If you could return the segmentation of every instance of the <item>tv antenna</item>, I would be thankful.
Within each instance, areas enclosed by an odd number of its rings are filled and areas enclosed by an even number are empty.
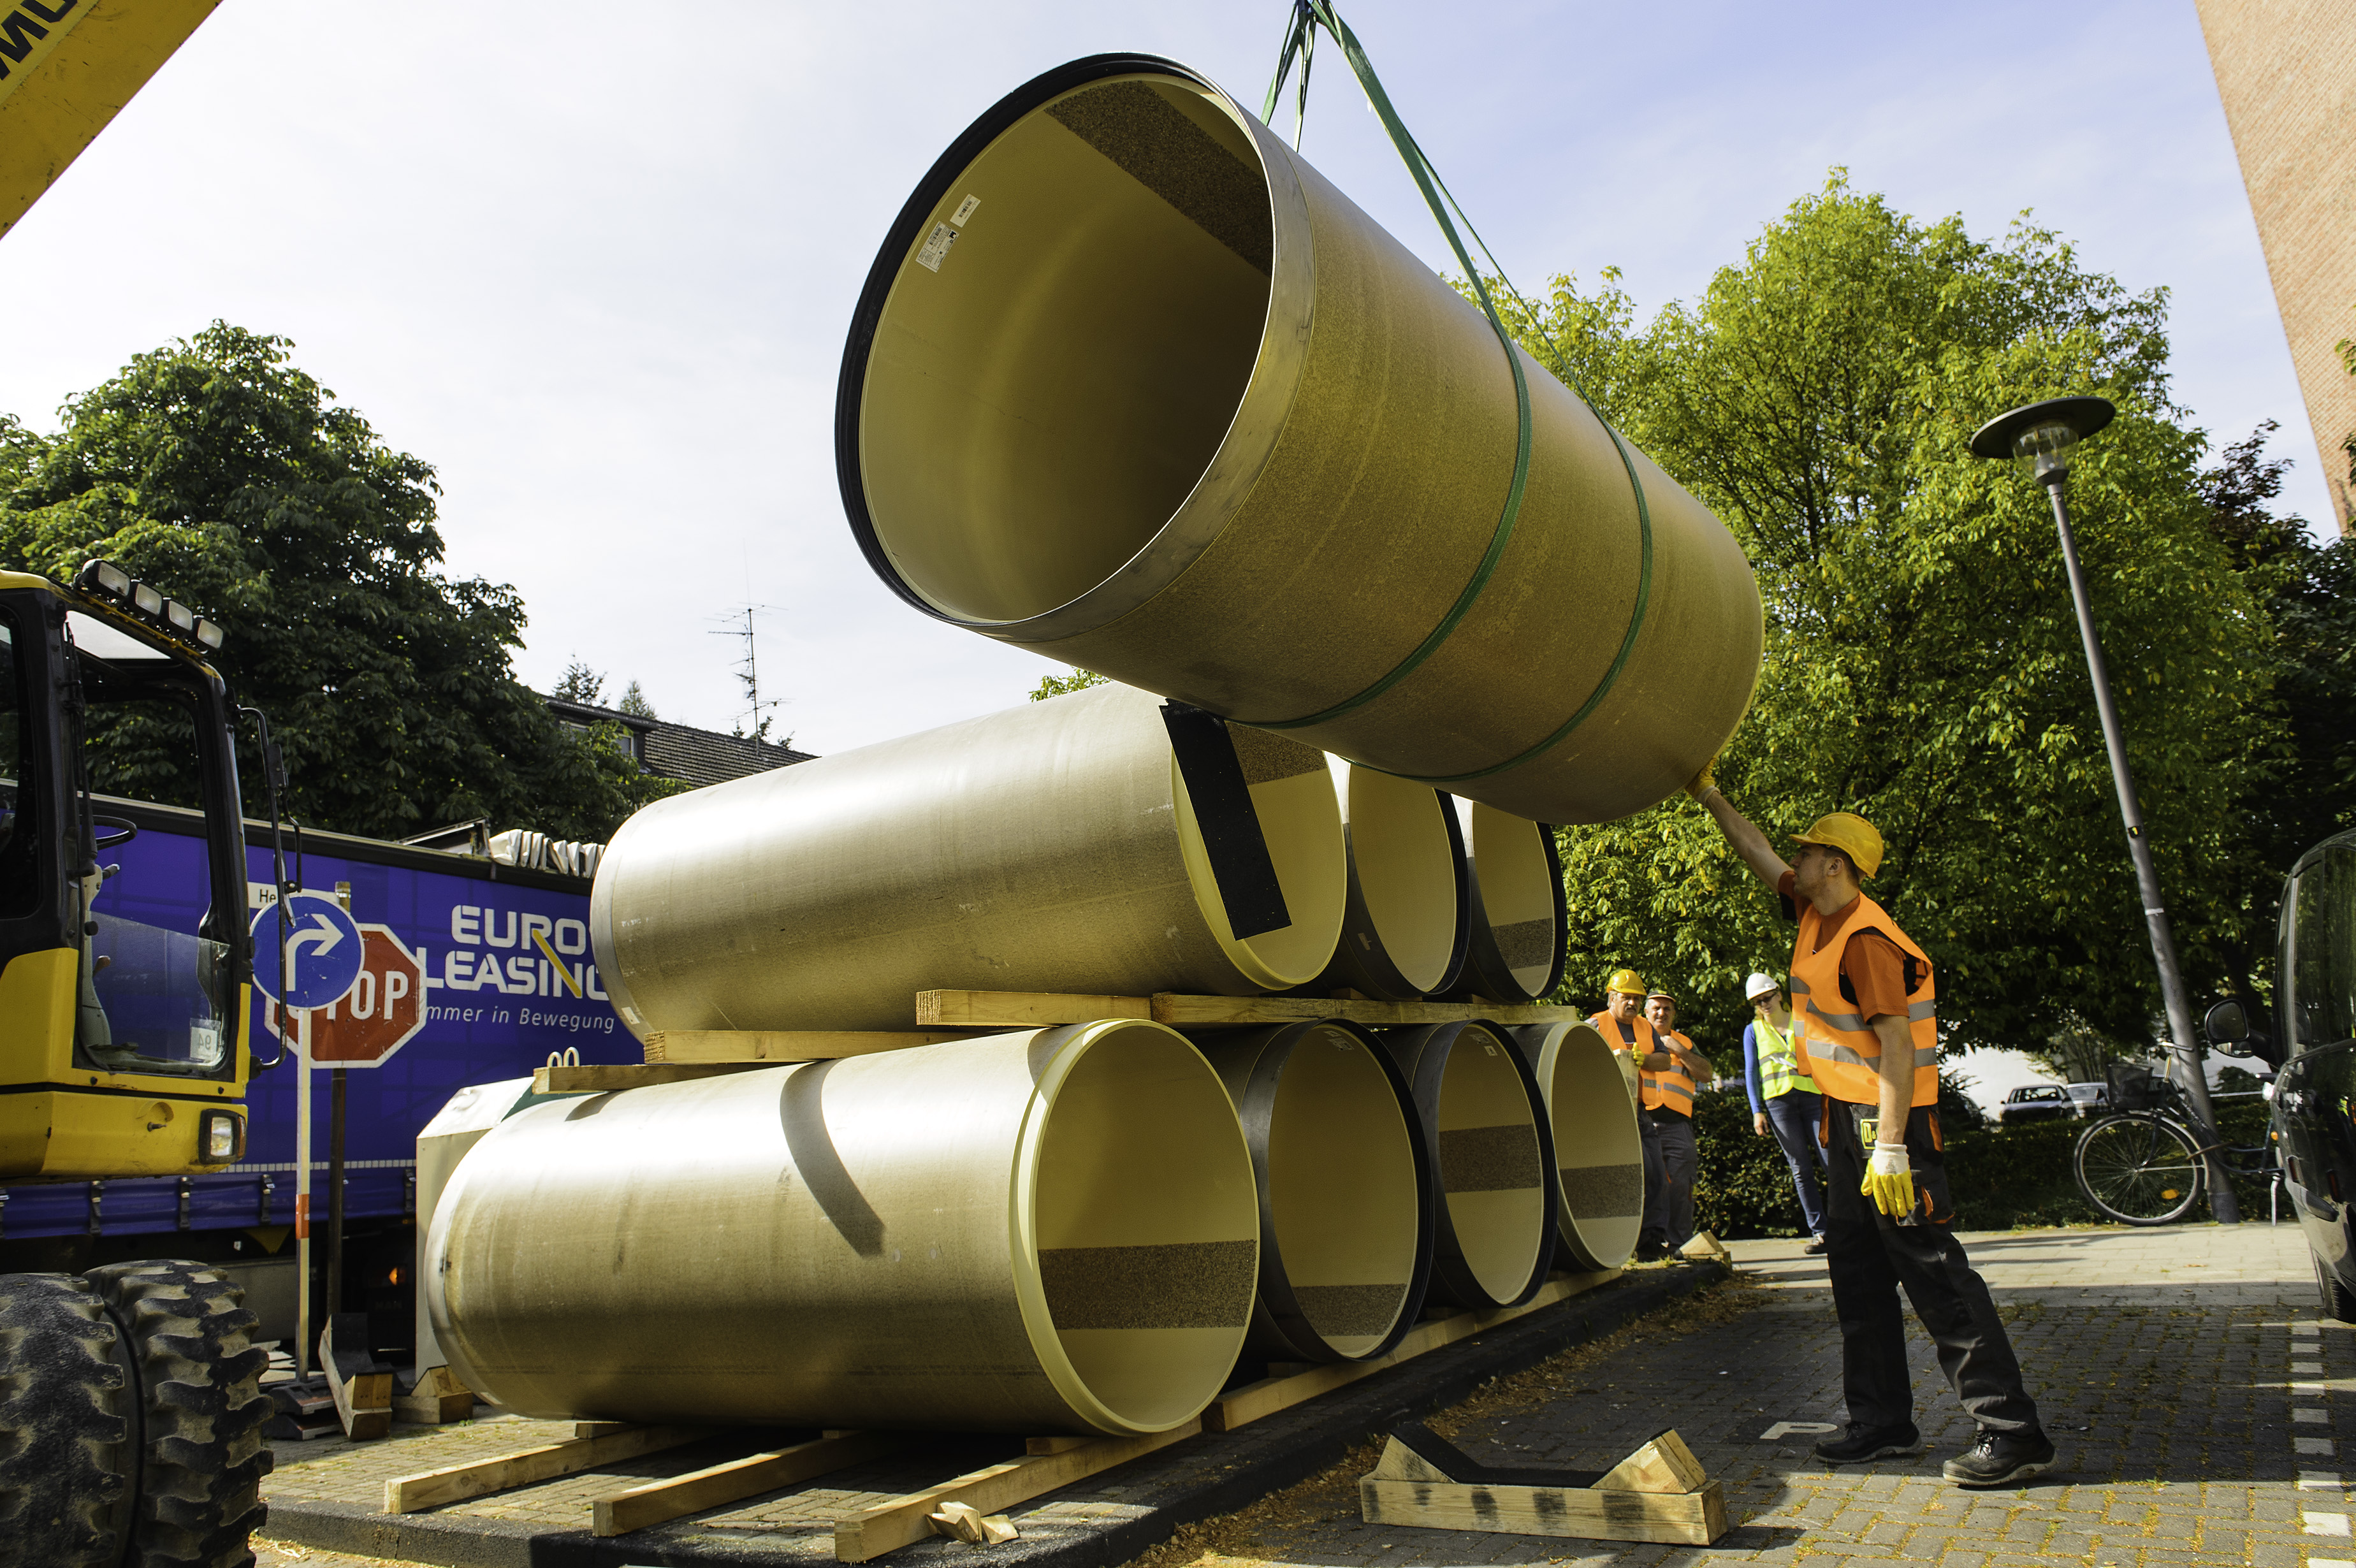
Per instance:
[[[711,618],[726,623],[724,628],[706,634],[741,639],[744,652],[735,666],[736,677],[743,686],[747,705],[745,729],[747,738],[766,741],[767,711],[783,705],[787,699],[762,699],[757,673],[755,622],[758,614],[776,611],[778,607],[764,604],[748,603],[741,609],[734,609]]]

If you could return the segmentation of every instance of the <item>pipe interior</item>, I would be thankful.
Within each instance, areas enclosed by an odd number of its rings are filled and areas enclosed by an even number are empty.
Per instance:
[[[1376,1349],[1410,1303],[1420,1220],[1412,1141],[1418,1134],[1370,1046],[1351,1030],[1325,1024],[1295,1042],[1279,1077],[1268,1136],[1269,1200],[1280,1264],[1307,1321],[1338,1355],[1354,1359]]]
[[[1035,616],[1076,598],[1108,576],[1154,538],[1210,464],[1234,416],[1258,355],[1269,300],[1272,223],[1267,182],[1249,136],[1203,86],[1156,72],[1096,81],[1037,107],[1007,129],[941,193],[886,299],[872,345],[862,398],[861,465],[876,537],[907,587],[957,619],[1003,622]],[[952,223],[955,241],[927,267],[931,236]]]
[[[1025,1200],[1055,1348],[1090,1396],[1133,1430],[1162,1430],[1193,1415],[1218,1392],[1240,1352],[1258,1285],[1258,1221],[1256,1185],[1233,1107],[1217,1075],[1187,1041],[1157,1025],[1107,1029],[1069,1068],[1047,1107]]]
[[[1430,787],[1335,758],[1331,761],[1347,826],[1350,863],[1376,937],[1410,989],[1427,994],[1445,979],[1456,933],[1458,883],[1455,853],[1448,837],[1442,798]]]
[[[1551,973],[1560,933],[1557,930],[1556,891],[1544,838],[1545,829],[1534,822],[1478,803],[1470,803],[1468,845],[1478,875],[1483,908],[1497,947],[1514,980],[1531,997],[1540,993]]]
[[[1555,1141],[1564,1234],[1583,1261],[1595,1268],[1619,1266],[1633,1251],[1639,1236],[1644,1196],[1641,1136],[1614,1053],[1598,1030],[1584,1022],[1550,1025],[1538,1056],[1538,1074]]]
[[[1277,991],[1315,980],[1333,956],[1346,902],[1346,855],[1336,796],[1321,752],[1268,732],[1231,724],[1229,728],[1291,924],[1247,938],[1236,938],[1204,846],[1202,833],[1174,754],[1171,763],[1171,788],[1178,807],[1181,849],[1201,914],[1229,959],[1255,984]]]
[[[1545,1234],[1543,1176],[1534,1113],[1523,1078],[1514,1068],[1510,1045],[1482,1025],[1468,1025],[1457,1035],[1443,1070],[1438,1114],[1439,1181],[1461,1255],[1478,1285],[1494,1300],[1510,1301],[1522,1291],[1552,1239]]]

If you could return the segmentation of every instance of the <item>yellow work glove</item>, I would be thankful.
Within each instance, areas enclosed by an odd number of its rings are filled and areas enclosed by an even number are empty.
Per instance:
[[[1708,791],[1716,787],[1714,774],[1715,757],[1705,765],[1686,786],[1686,793],[1697,801]]]
[[[1911,1218],[1916,1204],[1909,1152],[1903,1143],[1895,1145],[1876,1141],[1860,1192],[1871,1199],[1883,1214],[1897,1221]]]

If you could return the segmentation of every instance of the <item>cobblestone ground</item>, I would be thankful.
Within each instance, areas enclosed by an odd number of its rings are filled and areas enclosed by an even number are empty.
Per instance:
[[[2057,1470],[2020,1488],[1970,1494],[1944,1484],[1938,1464],[1968,1444],[1973,1429],[1939,1375],[1928,1340],[1910,1334],[1925,1456],[1854,1469],[1831,1469],[1809,1456],[1816,1430],[1841,1422],[1837,1338],[1822,1264],[1784,1243],[1734,1243],[1746,1282],[1494,1386],[1431,1424],[1489,1465],[1602,1468],[1665,1425],[1676,1428],[1725,1488],[1732,1531],[1710,1550],[1367,1526],[1359,1520],[1355,1483],[1374,1451],[1241,1514],[1194,1527],[1136,1568],[1234,1568],[1260,1563],[1335,1568],[1517,1563],[1655,1564],[1748,1562],[1863,1568],[1886,1563],[1992,1568],[2037,1563],[2348,1568],[2351,1500],[2336,1467],[2337,1444],[2356,1439],[2356,1328],[2319,1318],[2306,1250],[2295,1225],[2241,1227],[2007,1233],[1964,1237],[2005,1314],[2061,1456]]]
[[[1372,1465],[1373,1449],[1243,1512],[1189,1527],[1136,1568],[1453,1568],[1478,1563],[1695,1564],[1725,1561],[1864,1568],[1899,1563],[1986,1568],[2037,1563],[2356,1568],[2351,1502],[2337,1468],[2337,1444],[2356,1439],[2356,1328],[2319,1318],[2306,1250],[2295,1225],[2001,1233],[1964,1237],[2007,1317],[2061,1456],[2055,1471],[2019,1489],[1966,1494],[1940,1481],[1938,1465],[1972,1435],[1919,1334],[1911,1340],[1925,1456],[1849,1470],[1828,1469],[1808,1455],[1818,1428],[1841,1422],[1837,1341],[1822,1264],[1784,1243],[1734,1243],[1741,1281],[1490,1387],[1431,1424],[1481,1460],[1509,1467],[1605,1467],[1665,1425],[1677,1429],[1725,1488],[1732,1531],[1710,1550],[1376,1527],[1359,1520],[1355,1477]],[[333,1489],[333,1471],[395,1464],[392,1455],[335,1445],[287,1445],[271,1489]],[[263,1546],[262,1568],[358,1568],[368,1560],[308,1548]],[[512,1446],[539,1423],[482,1423],[486,1445]],[[765,1511],[809,1504],[806,1498],[768,1499]]]

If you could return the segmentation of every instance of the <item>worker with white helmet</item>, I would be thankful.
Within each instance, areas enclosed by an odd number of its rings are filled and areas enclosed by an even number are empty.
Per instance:
[[[1824,816],[1799,836],[1794,863],[1786,864],[1762,832],[1727,801],[1707,768],[1687,786],[1745,863],[1782,897],[1797,927],[1789,986],[1798,1027],[1796,1058],[1824,1095],[1819,1134],[1827,1159],[1826,1260],[1843,1342],[1847,1433],[1815,1445],[1818,1458],[1845,1465],[1922,1451],[1915,1421],[1900,1295],[1901,1286],[1961,1402],[1980,1427],[1973,1447],[1943,1465],[1945,1479],[1966,1488],[2008,1487],[2051,1467],[2055,1456],[1988,1289],[1949,1230],[1953,1216],[1938,1117],[1936,987],[1932,961],[1861,885],[1881,869],[1882,837],[1864,817],[1842,811]]]
[[[1815,1172],[1825,1160],[1817,1136],[1823,1102],[1814,1081],[1798,1060],[1794,1024],[1780,984],[1766,973],[1754,972],[1746,980],[1745,992],[1755,1016],[1742,1036],[1745,1080],[1757,1136],[1773,1136],[1791,1168],[1795,1191],[1810,1238],[1802,1250],[1815,1255],[1826,1251],[1826,1211]]]

